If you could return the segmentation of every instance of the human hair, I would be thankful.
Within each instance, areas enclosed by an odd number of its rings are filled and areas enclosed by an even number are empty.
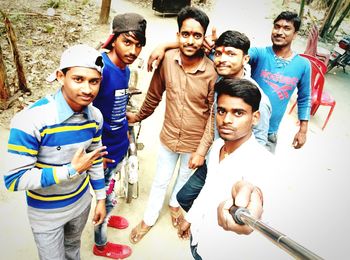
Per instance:
[[[252,107],[253,112],[257,111],[259,108],[261,98],[261,94],[258,88],[255,84],[248,80],[244,79],[223,78],[215,83],[215,90],[218,94],[217,98],[224,94],[234,97],[241,98],[246,103]]]
[[[293,22],[294,27],[296,32],[299,31],[301,23],[301,20],[297,13],[292,12],[288,11],[283,11],[277,16],[273,22],[273,24],[274,24],[280,20],[284,20],[288,21]]]
[[[215,47],[223,46],[228,47],[234,47],[234,48],[242,50],[244,54],[248,54],[248,51],[250,47],[250,41],[248,37],[244,34],[237,31],[232,30],[228,30],[223,33],[220,36],[216,41],[215,43]]]
[[[139,41],[142,46],[144,47],[146,43],[146,39],[144,35],[141,32],[134,30],[126,32],[119,32],[115,33],[111,41],[111,43],[115,41],[121,34],[125,34],[134,38],[138,41]],[[133,35],[129,34],[132,33]]]
[[[177,16],[177,20],[179,31],[181,30],[182,25],[184,21],[185,20],[189,18],[193,19],[200,23],[204,30],[204,34],[205,34],[210,21],[208,15],[207,17],[206,13],[199,9],[195,7],[186,6],[180,10]]]
[[[145,35],[138,31],[131,31],[135,36],[136,40],[140,42],[140,44],[144,47],[146,44],[146,39]]]
[[[61,70],[64,75],[66,75],[68,71],[70,68],[65,68]]]

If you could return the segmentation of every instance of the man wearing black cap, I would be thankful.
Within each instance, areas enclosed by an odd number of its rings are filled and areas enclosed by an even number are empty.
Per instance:
[[[107,193],[106,205],[107,215],[105,222],[95,228],[95,245],[92,252],[96,255],[119,259],[128,257],[131,253],[131,249],[129,246],[116,244],[107,242],[107,225],[115,228],[122,229],[128,227],[128,222],[125,218],[118,216],[109,216],[116,203],[115,195],[113,191],[114,185],[113,181],[115,174],[120,167],[129,147],[128,130],[128,123],[126,119],[126,107],[128,99],[128,83],[130,75],[130,71],[127,65],[132,64],[137,58],[146,42],[145,32],[146,28],[146,21],[141,15],[134,13],[126,13],[115,16],[112,23],[112,32],[110,36],[102,47],[110,51],[102,53],[103,60],[105,64],[102,77],[102,81],[100,90],[93,104],[102,112],[104,120],[102,134],[102,143],[107,146],[108,155],[103,160],[105,172],[105,182]]]

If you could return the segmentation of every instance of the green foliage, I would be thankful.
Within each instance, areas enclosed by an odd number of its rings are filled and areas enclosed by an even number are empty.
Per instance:
[[[65,5],[68,1],[69,0],[46,0],[48,1],[44,4],[43,5],[44,7],[57,9]]]
[[[25,21],[25,17],[22,15],[17,13],[13,13],[9,15],[8,16],[9,20],[13,23],[24,23]]]
[[[54,31],[55,27],[54,25],[50,24],[46,24],[45,27],[45,32],[50,33],[52,33]]]

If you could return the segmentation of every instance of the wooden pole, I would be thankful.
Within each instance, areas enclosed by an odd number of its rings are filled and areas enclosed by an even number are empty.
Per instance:
[[[26,93],[31,93],[30,89],[27,86],[27,84],[24,69],[21,60],[18,48],[17,47],[17,39],[15,33],[15,32],[10,21],[7,16],[3,13],[2,13],[4,17],[4,22],[11,48],[14,58],[15,65],[16,65],[18,80],[18,85],[20,90]]]
[[[99,19],[99,23],[102,24],[106,24],[108,23],[110,10],[111,4],[111,0],[102,0],[100,15]]]
[[[7,78],[6,67],[3,58],[2,49],[0,44],[0,102],[2,103],[7,101],[9,97],[9,92]]]
[[[300,5],[299,18],[300,16],[301,21],[303,21],[304,11],[305,4],[305,0],[301,0]]]

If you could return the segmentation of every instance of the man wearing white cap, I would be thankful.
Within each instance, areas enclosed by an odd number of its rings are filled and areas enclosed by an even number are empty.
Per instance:
[[[107,226],[112,228],[123,229],[128,227],[128,222],[124,217],[111,215],[113,209],[117,202],[115,198],[114,189],[114,178],[116,173],[121,167],[129,146],[128,129],[128,123],[126,117],[126,107],[128,100],[128,83],[130,75],[130,71],[128,65],[133,63],[137,58],[146,42],[145,32],[146,30],[146,21],[141,15],[134,13],[123,13],[115,16],[112,23],[112,32],[110,36],[102,47],[110,51],[103,52],[102,55],[105,66],[103,70],[103,78],[101,84],[101,88],[96,98],[93,103],[102,113],[104,120],[102,134],[102,143],[107,146],[108,155],[103,158],[104,171],[105,175],[105,183],[107,192],[106,205],[107,217],[103,224],[95,227],[95,244],[93,248],[93,254],[100,256],[109,257],[115,259],[122,259],[128,257],[132,252],[130,246],[113,243],[107,241]]]
[[[91,105],[99,90],[103,63],[100,53],[93,48],[85,45],[76,45],[69,48],[62,54],[59,68],[47,79],[51,81],[57,80],[62,86],[57,93],[44,97],[17,114],[12,120],[8,145],[7,161],[8,169],[4,177],[6,188],[11,191],[25,190],[28,204],[28,215],[40,259],[80,259],[80,251],[81,235],[89,215],[91,203],[91,195],[89,191],[89,182],[93,188],[97,200],[93,220],[94,226],[102,223],[106,215],[105,206],[106,193],[104,187],[103,167],[101,158],[107,154],[106,147],[102,145],[101,138],[103,119],[100,111]]]

